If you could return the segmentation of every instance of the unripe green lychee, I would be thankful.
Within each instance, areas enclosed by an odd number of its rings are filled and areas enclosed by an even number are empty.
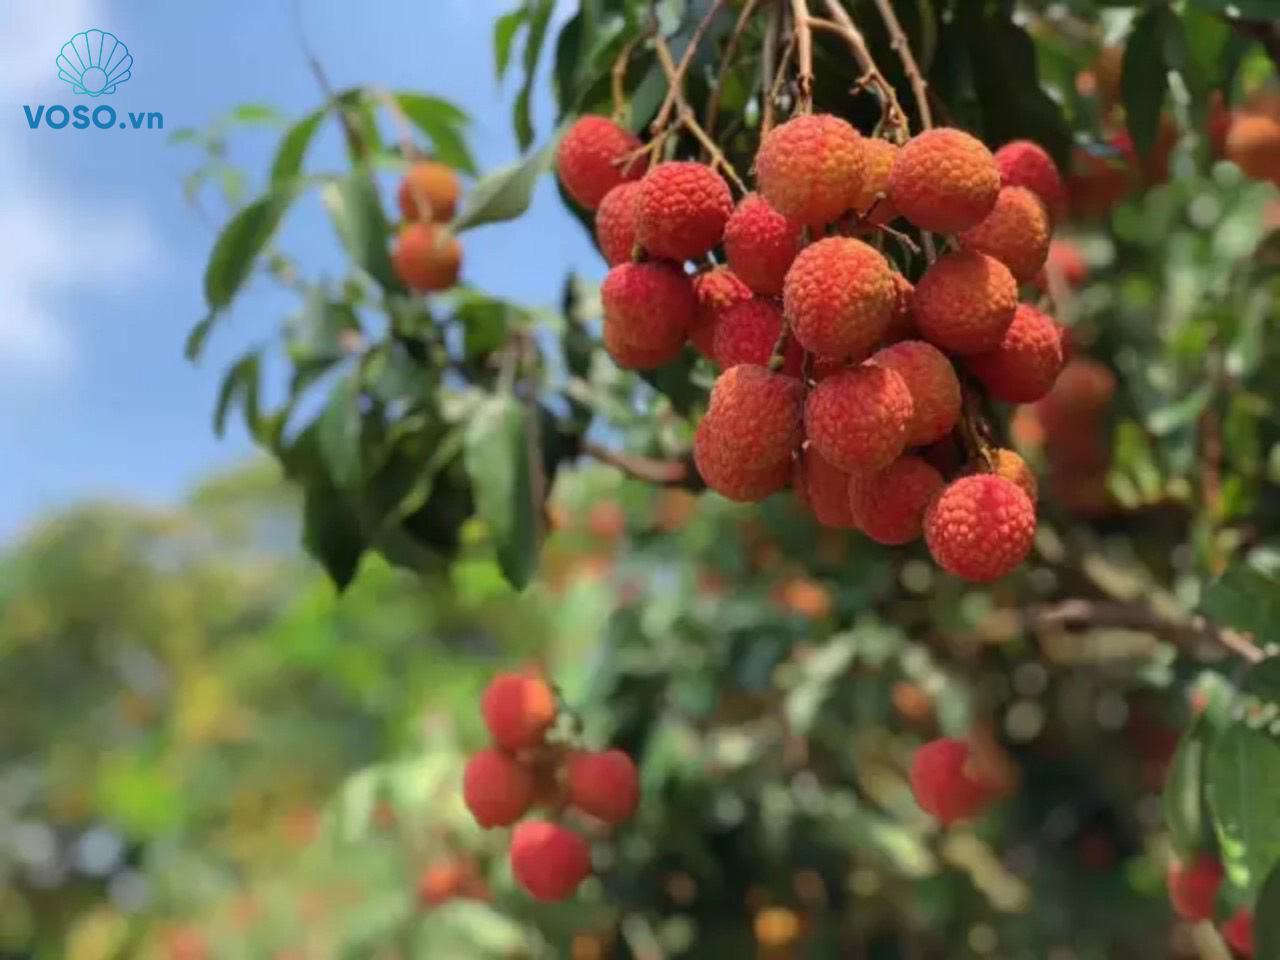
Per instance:
[[[624,751],[614,749],[597,752],[581,752],[572,754],[567,763],[567,779],[570,803],[581,811],[610,824],[618,824],[633,814],[639,802],[640,795],[639,776],[634,762]]]
[[[721,242],[726,222],[734,209],[729,186],[715,170],[704,164],[689,162],[670,162],[652,168],[639,183],[637,236],[641,245],[650,256],[680,261],[701,257]]]
[[[951,128],[937,128],[923,132],[910,140],[899,150],[890,176],[889,197],[898,213],[919,228],[942,233],[958,233],[976,226],[988,215],[995,203],[1001,184],[1000,172],[991,153],[981,141],[966,132]]]
[[[848,489],[852,516],[857,526],[871,539],[882,544],[898,546],[920,538],[926,508],[944,484],[943,476],[931,465],[919,457],[907,455],[900,457],[883,470],[872,472],[853,472]]]
[[[858,366],[826,378],[810,391],[805,402],[805,432],[816,452],[837,468],[851,472],[877,471],[885,467],[901,454],[906,444],[907,428],[912,416],[912,398],[902,378],[892,369],[865,361]]]
[[[591,870],[590,850],[585,840],[576,833],[558,824],[537,820],[521,823],[511,835],[510,861],[514,877],[525,890],[538,900],[549,902],[561,901],[573,894]]]
[[[1031,549],[1036,527],[1035,508],[1025,492],[1009,480],[993,474],[977,474],[959,478],[943,489],[930,505],[925,516],[924,533],[931,554],[940,567],[954,575],[973,582],[987,582],[1001,578],[1020,565]]]
[[[993,399],[1005,403],[1018,404],[1038,401],[1049,393],[1063,368],[1062,343],[1059,329],[1051,318],[1029,304],[1019,304],[1012,322],[998,346],[993,350],[968,357],[969,370],[982,381]]]
[[[917,749],[912,758],[909,779],[917,803],[921,809],[946,825],[973,818],[989,806],[993,797],[993,790],[977,767],[973,753],[968,743],[958,738],[942,738],[924,744]]]
[[[714,358],[715,334],[724,311],[735,304],[751,300],[753,295],[751,289],[729,268],[717,267],[694,275],[692,285],[697,305],[694,322],[689,331],[689,340],[700,354],[708,358]]]
[[[728,220],[724,233],[724,247],[729,266],[755,293],[776,297],[782,293],[785,276],[801,247],[802,226],[787,219],[758,194],[753,193],[744,197]]]
[[[897,302],[897,287],[887,261],[880,253],[861,241],[843,237],[829,237],[810,245],[799,254],[788,272],[784,286],[784,310],[796,338],[805,349],[820,356],[863,359],[873,350],[885,334]]]
[[[669,263],[652,261],[643,263],[625,263],[612,267],[600,288],[606,326],[612,324],[619,340],[641,351],[652,354],[664,354],[682,345],[693,322],[696,310],[696,301],[690,280],[679,267]]]
[[[485,828],[509,826],[526,814],[532,804],[535,788],[535,779],[531,770],[506,753],[492,748],[475,753],[467,762],[463,778],[463,796],[465,804],[478,824]]]
[[[1051,224],[1044,204],[1031,190],[1022,187],[1008,186],[1001,189],[996,204],[989,215],[978,225],[960,234],[959,241],[962,247],[992,256],[1007,266],[1017,281],[1032,281],[1045,265],[1050,245]]]
[[[962,401],[960,384],[951,361],[938,349],[921,340],[906,340],[882,349],[872,356],[873,362],[892,370],[901,377],[912,398],[912,418],[908,427],[907,446],[922,446],[933,443],[951,432],[959,419]]]
[[[1013,321],[1017,302],[1017,283],[1008,269],[994,258],[970,250],[942,256],[927,270],[916,286],[913,302],[915,325],[926,340],[947,351],[967,355],[996,349]]]
[[[638,138],[606,117],[598,116],[583,116],[576,121],[563,137],[557,150],[557,170],[561,183],[573,199],[583,207],[594,211],[613,187],[625,181],[639,179],[645,172],[648,162],[642,155],[624,164],[624,160],[641,146]]]
[[[790,220],[813,227],[821,227],[854,208],[861,194],[865,175],[865,157],[862,137],[849,123],[831,114],[797,116],[774,128],[762,141],[755,163],[758,190],[773,207]]]
[[[611,266],[631,261],[637,237],[639,183],[628,181],[613,188],[605,195],[596,212],[595,223],[595,235],[603,256]]]

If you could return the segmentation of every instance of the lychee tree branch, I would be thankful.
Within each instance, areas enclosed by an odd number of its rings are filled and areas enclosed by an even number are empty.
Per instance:
[[[843,38],[849,46],[862,73],[861,83],[872,87],[881,101],[884,113],[884,118],[893,129],[899,141],[905,140],[909,133],[908,121],[897,98],[896,91],[886,79],[871,55],[864,37],[843,5],[839,0],[823,0],[833,21],[821,21],[830,30]]]
[[[662,460],[609,449],[593,441],[583,440],[581,444],[582,453],[600,462],[613,467],[633,478],[652,484],[664,486],[693,486],[694,474],[688,463],[682,461]]]
[[[664,63],[664,70],[667,74],[668,90],[650,127],[651,132],[655,138],[660,138],[665,132],[671,118],[672,112],[684,99],[683,84],[685,76],[703,37],[711,22],[723,6],[726,0],[713,0],[704,16],[696,26],[678,64],[669,70]],[[666,47],[665,39],[658,33],[655,38],[661,48]],[[667,56],[670,61],[670,50],[667,46]]]
[[[775,2],[770,9],[766,25],[761,54],[761,75],[760,79],[762,104],[761,136],[767,135],[771,131],[774,124],[774,113],[776,96],[775,89],[775,61],[781,26],[781,7]]]
[[[812,111],[812,93],[814,80],[811,19],[806,0],[792,0],[792,10],[798,57],[797,87],[798,93],[795,113],[804,114]]]
[[[920,117],[921,128],[928,131],[933,124],[927,89],[927,82],[923,76],[911,50],[908,39],[892,6],[891,0],[875,0],[876,6],[888,32],[892,47],[897,53],[910,83]],[[837,0],[829,0],[835,4]]]
[[[739,42],[760,0],[748,0],[744,4],[731,34],[726,43],[722,53],[722,59],[715,83],[710,90],[704,115],[703,125],[709,137],[714,137],[721,95],[729,68],[732,64]]]

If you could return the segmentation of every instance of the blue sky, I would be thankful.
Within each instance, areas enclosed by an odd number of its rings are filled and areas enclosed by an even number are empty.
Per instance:
[[[259,283],[243,298],[197,368],[182,359],[182,340],[202,311],[202,272],[214,229],[182,200],[181,180],[198,159],[192,149],[168,145],[167,134],[178,127],[200,126],[239,102],[270,103],[293,117],[316,107],[321,98],[295,39],[292,0],[220,0],[210,3],[115,0],[5,0],[5,30],[0,37],[0,390],[7,415],[0,419],[0,537],[11,538],[42,514],[85,497],[102,496],[158,501],[175,499],[206,471],[247,456],[252,447],[237,426],[221,442],[211,433],[210,416],[220,371],[247,346],[270,335],[291,303]],[[451,99],[472,114],[471,144],[483,170],[500,166],[518,156],[509,121],[513,75],[501,90],[493,77],[491,22],[515,0],[301,0],[307,34],[336,88],[363,83],[429,92]],[[528,303],[553,304],[569,267],[598,277],[604,269],[584,234],[561,208],[552,183],[545,181],[529,214],[515,223],[483,228],[465,236],[464,279],[481,288]],[[85,103],[57,75],[54,59],[71,35],[93,28],[111,32],[127,44],[134,61],[131,78],[109,99],[116,111],[161,111],[167,131],[29,129],[22,106]],[[300,209],[283,240],[305,266],[337,264],[333,234],[315,205]],[[260,183],[275,137],[252,133],[240,143],[233,157]],[[308,161],[317,170],[342,162],[336,136],[320,142]],[[545,136],[553,119],[545,83],[534,105],[539,133]]]

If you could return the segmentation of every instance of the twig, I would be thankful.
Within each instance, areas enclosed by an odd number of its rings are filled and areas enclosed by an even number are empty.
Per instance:
[[[625,75],[631,56],[639,42],[646,36],[646,32],[641,32],[630,39],[624,46],[615,60],[611,72],[611,94],[613,106],[613,119],[620,124],[626,119]]]
[[[781,25],[782,7],[775,1],[771,6],[766,27],[761,56],[761,95],[763,99],[762,110],[761,135],[766,135],[773,129],[776,92],[775,60]]]
[[[911,50],[908,39],[893,9],[891,0],[874,0],[890,37],[891,45],[898,54],[910,83],[920,116],[921,128],[926,130],[931,128],[933,124],[927,91],[928,87]]]
[[[350,152],[356,157],[363,157],[367,151],[363,138],[345,108],[338,100],[319,59],[308,40],[302,15],[301,0],[294,0],[292,6],[297,40],[310,69],[328,102],[331,108],[335,108]]]
[[[732,165],[697,121],[696,116],[686,101],[679,79],[679,68],[674,62],[670,49],[664,37],[657,33],[655,37],[655,48],[659,63],[675,92],[676,102],[681,109],[676,122],[689,131],[699,142],[708,156],[711,165],[722,169],[730,178],[741,192],[746,193],[747,187]],[[663,138],[659,134],[653,139],[654,151]]]
[[[650,483],[669,486],[678,486],[685,485],[691,480],[689,468],[684,462],[660,460],[626,452],[610,450],[590,440],[582,440],[581,449],[583,453],[604,464],[615,467],[628,476]]]
[[[830,31],[840,36],[847,42],[862,73],[859,84],[873,87],[881,101],[886,120],[894,130],[899,141],[905,140],[909,133],[907,118],[899,102],[895,91],[875,62],[869,51],[865,39],[840,0],[823,0],[833,21],[814,21]]]
[[[748,0],[744,4],[731,34],[724,47],[720,68],[714,85],[709,92],[703,125],[709,137],[713,138],[718,117],[720,98],[728,70],[731,64],[738,44],[760,0]]]
[[[792,0],[792,11],[798,55],[797,94],[796,113],[808,113],[812,111],[812,97],[814,77],[813,62],[811,18],[806,0]]]
[[[665,130],[673,110],[683,99],[683,84],[685,76],[704,34],[726,0],[713,0],[701,21],[696,26],[678,65],[672,71],[668,71],[668,90],[650,129],[656,138]],[[665,39],[658,33],[656,38],[665,46]]]

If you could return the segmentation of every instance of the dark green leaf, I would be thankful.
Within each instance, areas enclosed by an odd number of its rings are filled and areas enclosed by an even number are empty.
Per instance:
[[[387,247],[388,226],[376,185],[368,171],[357,169],[342,179],[326,184],[322,191],[322,199],[332,218],[344,245],[357,265],[363,269],[386,291],[403,292],[404,288],[393,269]]]
[[[1176,851],[1183,860],[1203,848],[1207,822],[1203,805],[1203,786],[1205,758],[1210,730],[1203,717],[1197,717],[1182,737],[1168,769],[1162,798],[1165,823]]]
[[[528,209],[537,180],[550,169],[554,159],[556,146],[559,139],[558,134],[546,145],[520,162],[482,177],[464,200],[462,208],[452,224],[453,231],[458,232],[485,224],[516,219]]]
[[[1127,126],[1139,156],[1147,157],[1156,141],[1168,85],[1168,69],[1167,56],[1170,32],[1180,29],[1177,18],[1167,6],[1157,3],[1144,11],[1135,22],[1125,48],[1121,84]]]
[[[503,301],[479,295],[469,296],[460,303],[453,317],[463,327],[465,353],[469,359],[483,357],[499,347],[505,341],[513,307]]]
[[[339,591],[343,591],[353,580],[366,545],[359,519],[348,498],[330,482],[328,477],[321,473],[308,476],[304,492],[303,515],[303,542],[308,552],[321,563]]]
[[[246,422],[251,434],[255,434],[260,413],[258,396],[259,392],[260,360],[259,352],[255,350],[245,354],[230,367],[224,376],[215,407],[214,428],[217,435],[222,436],[225,430],[226,420],[233,405],[239,404],[244,412]]]
[[[1254,634],[1261,643],[1271,642],[1274,635],[1280,631],[1280,582],[1241,563],[1231,567],[1220,577],[1205,588],[1200,605],[1200,611],[1217,625],[1227,627]]]
[[[463,131],[468,123],[467,115],[451,103],[443,99],[426,95],[406,92],[394,94],[395,99],[409,120],[431,140],[436,158],[445,164],[472,175],[478,172],[463,135]]]
[[[435,446],[424,468],[418,468],[414,481],[385,519],[387,525],[398,523],[424,506],[434,490],[437,478],[442,470],[463,452],[464,434],[462,428],[454,427],[449,429]]]
[[[1280,864],[1271,870],[1263,885],[1254,906],[1254,955],[1258,958],[1280,957]]]
[[[1208,753],[1207,788],[1210,808],[1227,872],[1234,884],[1248,891],[1256,891],[1280,859],[1280,832],[1276,828],[1276,812],[1280,807],[1280,743],[1267,733],[1251,729],[1242,723],[1236,723],[1215,734]]]
[[[320,108],[305,116],[289,129],[281,140],[271,167],[270,179],[273,186],[280,186],[301,174],[304,157],[307,149],[328,112],[328,108]]]
[[[639,134],[654,117],[667,91],[667,83],[665,75],[660,66],[655,63],[645,75],[642,81],[630,96],[628,107],[628,127]]]
[[[289,185],[271,191],[239,211],[223,229],[215,243],[206,268],[204,282],[206,300],[209,306],[215,310],[225,307],[230,303],[251,272],[253,264],[273,235],[282,217],[297,194],[296,187]]]
[[[531,0],[532,6],[523,52],[524,81],[516,97],[513,109],[514,124],[518,143],[521,150],[526,150],[533,141],[534,135],[530,108],[532,92],[536,79],[537,69],[549,24],[555,5],[555,0]]]
[[[499,17],[495,22],[493,38],[496,78],[500,82],[504,78],[510,59],[511,50],[516,33],[525,22],[527,14],[525,8],[522,6]]]
[[[340,489],[356,486],[361,478],[361,439],[362,419],[360,407],[360,381],[354,371],[343,378],[331,392],[327,405],[317,421],[317,441],[329,474]]]
[[[193,326],[186,339],[184,346],[184,357],[191,362],[195,362],[199,357],[216,321],[217,313],[211,312]]]
[[[303,366],[319,363],[331,363],[345,355],[342,340],[345,333],[360,330],[359,321],[353,308],[347,302],[331,300],[324,290],[314,289],[309,292],[302,309],[287,320],[285,328],[285,344],[290,358],[296,365]]]
[[[467,424],[465,438],[465,464],[472,483],[477,514],[484,523],[494,544],[503,573],[514,586],[523,588],[535,569],[538,551],[537,513],[542,507],[533,503],[534,488],[527,418],[519,401],[512,395],[496,395],[487,399]]]
[[[583,16],[579,12],[561,30],[556,42],[553,74],[557,102],[560,106],[557,119],[562,119],[567,112],[564,105],[576,103],[580,93],[578,89],[578,79],[582,74],[585,63],[586,52],[583,48]]]

